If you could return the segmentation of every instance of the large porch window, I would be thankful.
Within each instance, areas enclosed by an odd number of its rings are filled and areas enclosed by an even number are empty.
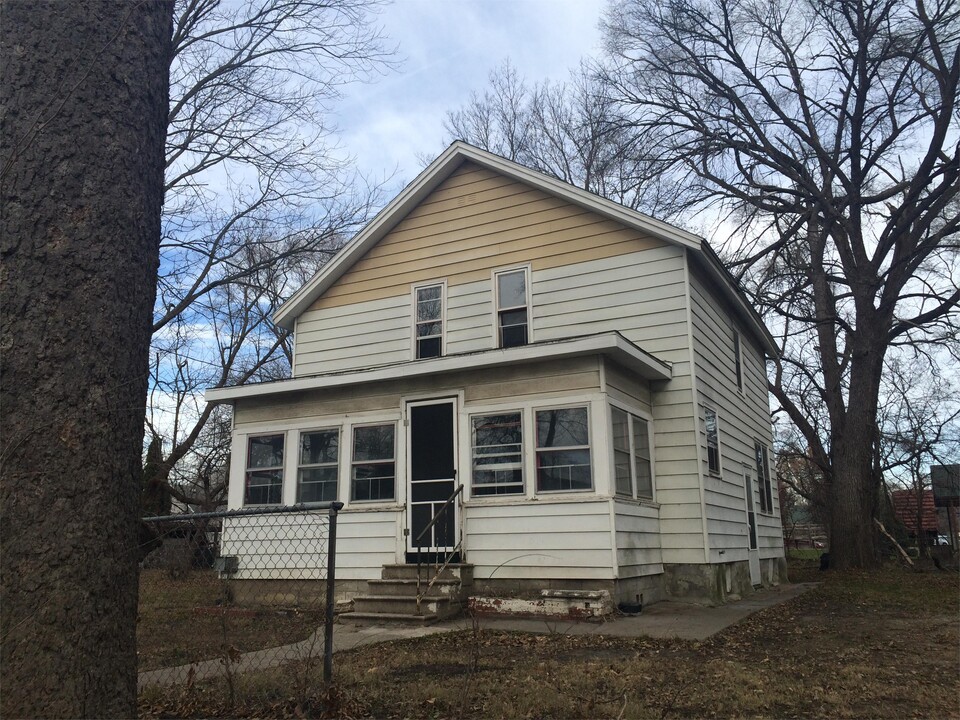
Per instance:
[[[328,429],[300,433],[300,459],[298,471],[297,503],[324,502],[337,501],[337,490],[339,447],[339,429]]]
[[[476,416],[472,417],[472,496],[519,494],[524,492],[523,471],[522,416],[520,412]]]
[[[244,505],[271,505],[280,504],[282,500],[284,434],[276,434],[252,436],[248,438],[248,447],[246,467]]]
[[[396,463],[395,458],[395,423],[353,427],[353,437],[351,501],[376,501],[391,500],[395,498]]]
[[[536,449],[537,487],[538,492],[588,490],[592,488],[588,415],[586,406],[560,409],[541,410],[536,412]]]

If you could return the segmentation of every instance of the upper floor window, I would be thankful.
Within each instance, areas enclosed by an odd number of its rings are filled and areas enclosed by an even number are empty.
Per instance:
[[[300,433],[300,457],[298,471],[297,503],[321,502],[337,501],[339,441],[339,429],[329,429]]]
[[[568,408],[536,411],[536,451],[537,491],[548,491],[590,490],[592,486],[588,418],[587,407]]]
[[[734,366],[736,383],[738,390],[743,390],[742,358],[741,341],[740,333],[735,330],[734,329],[733,336]]]
[[[263,505],[280,504],[282,499],[284,435],[280,434],[253,436],[248,438],[248,449],[246,467],[244,505]]]
[[[395,479],[396,473],[395,450],[395,423],[378,425],[360,426],[353,428],[352,479],[351,501],[361,501],[392,500],[395,496]]]
[[[523,494],[523,465],[522,416],[520,412],[505,413],[477,416],[472,417],[472,496],[511,494]]]
[[[721,469],[720,464],[720,452],[719,437],[718,420],[716,411],[711,408],[705,408],[704,411],[707,451],[708,466],[710,474],[719,474]]]
[[[618,495],[651,499],[653,495],[652,482],[652,467],[648,425],[647,421],[612,406],[611,411],[612,417],[616,491]]]
[[[443,284],[437,284],[415,288],[415,332],[416,354],[417,359],[441,357],[442,353],[443,323]]]
[[[505,348],[526,345],[529,341],[529,311],[527,299],[528,279],[527,269],[523,268],[495,274],[498,347]]]

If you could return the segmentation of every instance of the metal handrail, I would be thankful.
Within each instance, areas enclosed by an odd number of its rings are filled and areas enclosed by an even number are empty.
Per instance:
[[[453,557],[462,549],[462,534],[457,527],[458,538],[452,549],[448,552],[442,566],[439,561],[435,562],[437,569],[422,592],[422,568],[423,564],[421,539],[433,528],[441,517],[446,521],[448,507],[456,501],[459,495],[463,492],[464,486],[460,484],[436,513],[427,525],[415,538],[413,544],[417,551],[417,584],[416,603],[417,615],[421,614],[421,600],[428,593],[444,570],[448,567]],[[439,546],[432,543],[427,546],[428,552],[435,546],[439,555]]]

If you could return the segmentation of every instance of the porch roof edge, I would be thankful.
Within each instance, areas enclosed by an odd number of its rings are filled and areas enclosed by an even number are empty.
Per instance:
[[[228,403],[236,400],[339,387],[355,384],[375,382],[485,368],[500,365],[509,365],[595,354],[607,355],[649,380],[665,381],[672,378],[672,369],[670,365],[638,347],[617,332],[599,334],[537,343],[505,349],[496,349],[453,355],[427,360],[414,360],[366,369],[304,377],[280,381],[239,386],[207,389],[204,397],[208,403]]]

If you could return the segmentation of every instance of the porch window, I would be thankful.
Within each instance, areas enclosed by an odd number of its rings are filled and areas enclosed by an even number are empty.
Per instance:
[[[253,436],[249,437],[245,479],[244,505],[273,505],[282,503],[283,465],[284,435],[280,434]]]
[[[772,488],[769,467],[769,452],[766,446],[757,441],[755,444],[755,450],[760,500],[760,508],[762,512],[769,513],[773,513],[772,494]]]
[[[537,448],[536,452],[537,490],[541,492],[557,491],[588,490],[592,488],[587,407],[577,407],[536,411]]]
[[[472,489],[470,493],[474,496],[512,494],[523,494],[522,431],[521,412],[491,415],[476,416],[472,417]]]
[[[443,321],[443,284],[415,288],[415,311],[416,315],[415,326],[416,357],[419,359],[440,357],[442,353]]]
[[[353,436],[351,501],[368,501],[391,500],[395,497],[395,423],[354,427]]]
[[[328,502],[337,501],[338,460],[339,454],[339,429],[331,429],[300,433],[300,457],[299,461],[297,503]]]
[[[718,420],[716,411],[711,408],[705,408],[704,413],[706,437],[708,466],[710,474],[720,474],[721,469],[720,462],[720,452],[719,439]]]
[[[652,469],[648,421],[612,406],[611,410],[612,416],[616,493],[623,496],[652,499]]]
[[[520,269],[495,274],[498,335],[498,347],[505,348],[526,345],[529,341],[529,312],[527,300],[527,292],[528,282],[526,269]]]

